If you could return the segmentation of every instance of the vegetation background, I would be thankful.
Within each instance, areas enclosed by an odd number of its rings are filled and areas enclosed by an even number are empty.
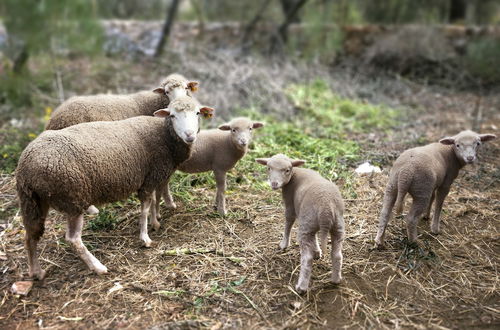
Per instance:
[[[445,206],[445,238],[435,238],[427,234],[427,224],[422,224],[422,244],[416,250],[405,247],[403,223],[394,221],[389,251],[375,254],[369,250],[389,166],[402,150],[433,141],[466,128],[498,134],[500,98],[500,2],[495,0],[148,0],[1,0],[0,7],[0,252],[1,272],[0,324],[9,327],[149,327],[170,328],[209,327],[344,327],[411,328],[496,327],[500,321],[498,282],[498,209],[500,173],[497,142],[485,148],[482,163],[461,177]],[[17,297],[10,292],[11,283],[26,276],[26,262],[22,247],[22,223],[16,201],[13,174],[20,154],[26,145],[40,134],[55,107],[73,95],[104,93],[129,93],[152,88],[165,76],[176,71],[201,82],[198,99],[217,109],[217,117],[204,125],[208,129],[241,114],[267,122],[265,128],[257,132],[249,153],[229,175],[229,217],[220,219],[210,208],[215,184],[211,172],[198,175],[175,174],[173,192],[181,207],[175,212],[164,212],[165,228],[153,239],[160,244],[151,250],[140,249],[135,236],[138,203],[135,197],[102,207],[100,215],[88,218],[86,242],[114,272],[114,277],[96,279],[74,260],[73,252],[64,242],[63,218],[54,211],[44,238],[42,260],[51,267],[50,280],[35,287],[28,297]],[[280,152],[307,160],[307,166],[336,182],[348,202],[345,283],[337,288],[328,287],[328,257],[318,262],[311,294],[299,298],[292,291],[299,259],[297,246],[284,253],[275,252],[283,220],[280,196],[267,189],[265,174],[253,160]],[[353,170],[365,160],[384,169],[380,176],[358,177]]]

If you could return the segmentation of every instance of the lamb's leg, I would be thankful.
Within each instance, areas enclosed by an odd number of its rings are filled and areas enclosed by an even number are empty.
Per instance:
[[[302,233],[299,227],[299,241],[301,256],[301,261],[299,278],[297,284],[295,288],[298,293],[303,293],[307,291],[309,284],[311,276],[312,268],[312,264],[314,255],[315,237],[315,233]]]
[[[169,188],[169,183],[167,182],[163,192],[163,196],[165,203],[165,207],[168,209],[176,209],[176,204],[174,201]]]
[[[436,197],[434,213],[431,225],[431,232],[434,234],[439,234],[440,232],[440,215],[444,201],[449,192],[450,188],[449,186],[445,187],[441,187],[437,189],[436,193]]]
[[[407,225],[407,230],[408,240],[410,244],[416,242],[418,234],[417,228],[418,222],[423,215],[430,201],[430,193],[428,198],[418,197],[414,196],[412,205],[410,211],[406,217]]]
[[[98,274],[103,274],[107,273],[107,268],[95,257],[89,252],[83,243],[81,239],[81,235],[83,226],[83,214],[74,217],[70,217],[67,223],[66,240],[71,243],[82,260],[86,263],[89,268]]]
[[[44,229],[44,225],[45,219],[49,209],[48,205],[44,204],[39,204],[35,207],[39,207],[41,215],[38,218],[34,219],[28,223],[26,218],[23,217],[26,233],[25,234],[25,247],[27,251],[28,256],[28,260],[29,276],[41,280],[45,277],[45,271],[41,268],[37,253],[37,245],[41,236],[43,235]]]
[[[158,217],[159,210],[159,206],[158,197],[159,199],[161,194],[157,193],[158,190],[151,195],[151,209],[150,207],[151,212],[152,226],[155,231],[158,231],[160,228],[160,222],[158,221],[159,215]]]
[[[225,198],[224,194],[226,189],[226,172],[220,171],[214,171],[217,186],[216,199],[217,210],[222,216],[226,215],[227,213],[225,205]]]
[[[340,283],[342,279],[341,272],[343,259],[342,250],[343,241],[345,236],[343,229],[335,229],[331,231],[332,247],[331,253],[332,265],[332,282],[336,284]]]
[[[279,245],[279,248],[283,250],[287,248],[290,244],[290,237],[291,229],[295,221],[295,215],[293,211],[290,211],[287,207],[285,214],[285,220],[284,235],[282,240]]]
[[[140,239],[144,242],[144,246],[146,247],[150,247],[152,242],[148,234],[148,230],[147,226],[148,222],[147,220],[149,211],[152,203],[152,199],[149,195],[148,197],[141,201],[141,205],[140,226]]]
[[[388,186],[384,195],[383,204],[379,221],[379,225],[377,235],[375,239],[375,244],[379,247],[383,246],[384,242],[385,232],[386,228],[391,217],[391,213],[397,198],[397,189]]]
[[[91,215],[95,215],[99,213],[99,209],[98,209],[93,205],[91,205],[91,207],[90,205],[86,211],[87,214]]]
[[[424,217],[424,219],[429,219],[430,217],[430,216],[432,205],[434,201],[436,193],[436,191],[434,190],[431,196],[431,198],[427,209],[426,214]]]

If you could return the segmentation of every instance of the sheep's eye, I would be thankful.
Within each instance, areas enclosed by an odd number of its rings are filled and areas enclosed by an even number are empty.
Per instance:
[[[290,172],[290,169],[286,169],[285,172],[288,173]]]
[[[271,170],[269,166],[267,169],[269,172]]]
[[[456,144],[456,147],[459,148],[461,146],[458,144]]]
[[[481,142],[477,142],[477,146],[481,145]]]
[[[233,127],[232,132],[236,132],[236,128],[235,130]]]
[[[200,115],[200,112],[197,112],[196,115]]]
[[[175,115],[171,114],[170,117],[171,118],[175,118]]]
[[[252,131],[252,128],[250,126],[249,130]]]

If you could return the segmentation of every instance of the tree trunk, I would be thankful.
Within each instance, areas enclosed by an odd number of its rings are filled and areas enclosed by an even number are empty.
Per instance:
[[[164,46],[167,42],[171,31],[171,28],[175,19],[177,13],[180,0],[172,0],[172,2],[167,12],[167,16],[165,20],[161,36],[155,52],[155,57],[159,57],[163,52]]]
[[[283,23],[279,27],[277,31],[273,35],[271,38],[270,53],[274,53],[285,44],[287,43],[288,39],[288,27],[293,21],[299,10],[305,5],[308,0],[299,0],[295,2],[295,5],[290,10],[287,14]]]
[[[300,0],[280,0],[282,10],[285,17],[287,17],[289,12],[291,12]],[[300,23],[300,18],[296,13],[289,19],[291,19],[291,23]]]
[[[263,0],[260,7],[257,12],[253,19],[249,22],[245,28],[241,43],[242,48],[243,52],[247,51],[249,47],[249,40],[250,36],[256,28],[257,24],[262,18],[265,11],[268,8],[269,4],[273,1],[269,0]]]
[[[17,55],[13,61],[13,72],[16,74],[20,74],[23,70],[28,60],[29,56],[29,54],[26,46],[24,45],[22,49],[18,55]]]
[[[449,22],[451,22],[464,21],[466,12],[465,0],[450,0],[449,13]]]

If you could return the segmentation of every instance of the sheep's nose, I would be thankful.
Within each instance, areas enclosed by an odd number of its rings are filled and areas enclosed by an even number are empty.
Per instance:
[[[195,131],[187,131],[185,132],[186,138],[186,142],[193,142],[195,140],[196,136],[194,132]]]
[[[240,145],[245,146],[246,146],[248,142],[245,140],[239,140]]]
[[[278,187],[278,182],[271,182],[271,185],[272,189],[277,189]]]
[[[468,156],[467,159],[470,163],[471,162],[474,160],[474,157],[472,156]]]

